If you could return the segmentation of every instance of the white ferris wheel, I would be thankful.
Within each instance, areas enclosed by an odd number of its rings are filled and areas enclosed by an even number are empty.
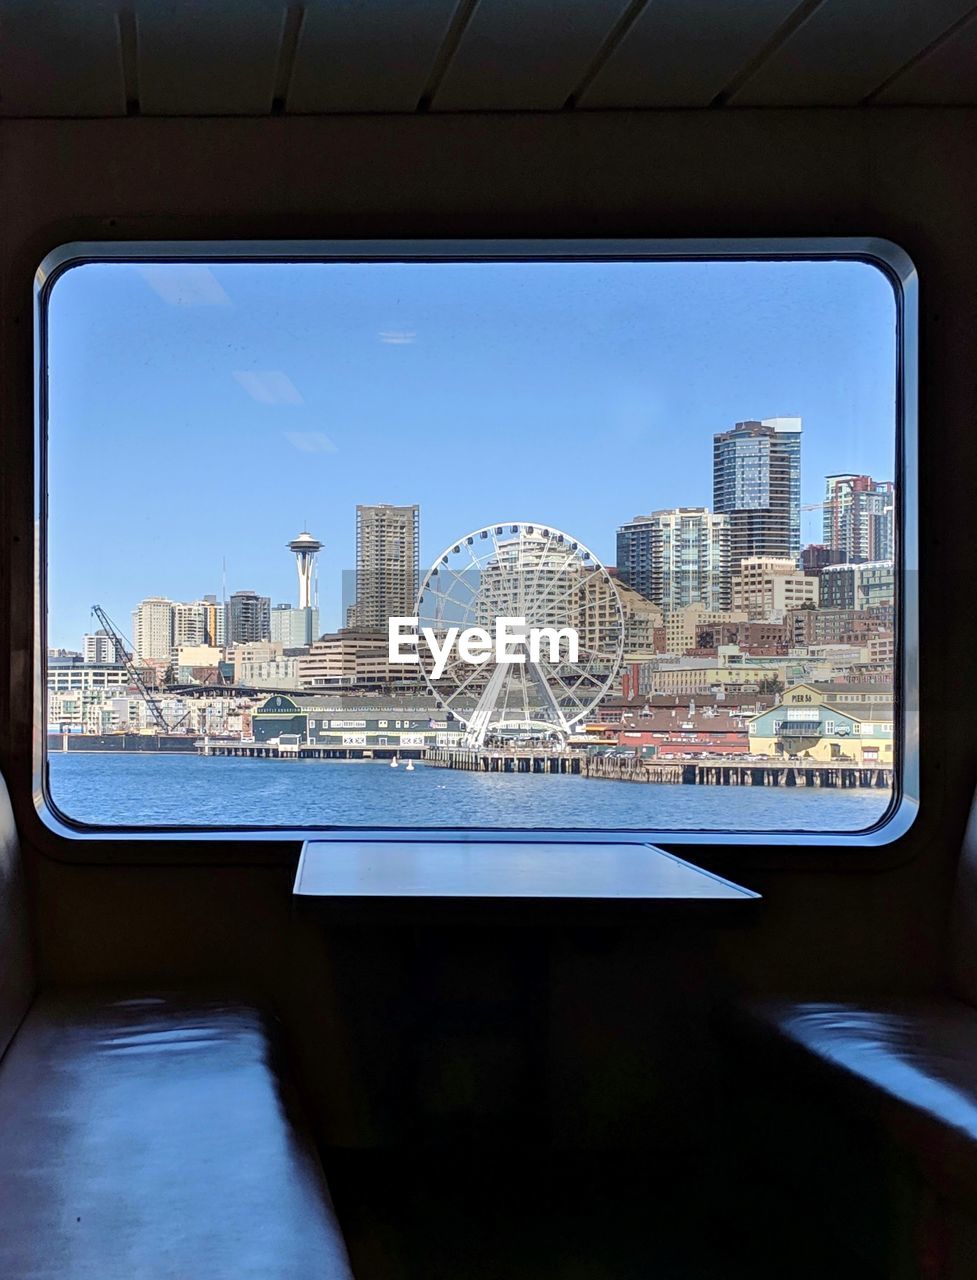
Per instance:
[[[417,602],[418,630],[427,628],[444,642],[453,630],[479,629],[494,639],[499,620],[521,620],[514,630],[525,636],[508,650],[524,657],[500,662],[498,648],[474,662],[456,648],[438,675],[429,649],[418,648],[424,679],[441,706],[465,725],[465,744],[478,747],[495,738],[557,737],[564,741],[612,688],[624,655],[624,617],[615,582],[596,556],[579,541],[552,526],[510,521],[478,529],[446,548],[422,579]]]

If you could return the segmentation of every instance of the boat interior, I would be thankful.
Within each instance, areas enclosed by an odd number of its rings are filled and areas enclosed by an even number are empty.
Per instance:
[[[964,615],[977,599],[973,504],[977,488],[977,9],[967,0],[364,0],[0,0],[0,632],[0,1217],[0,1274],[7,1280],[693,1280],[970,1280],[977,1275],[977,841],[974,656]],[[869,834],[706,833],[675,839],[594,829],[550,840],[542,833],[402,830],[393,811],[383,833],[75,828],[51,813],[44,748],[44,464],[38,438],[37,270],[66,246],[161,246],[257,257],[286,245],[408,243],[417,255],[451,242],[476,259],[508,242],[615,246],[625,258],[639,242],[748,257],[758,243],[783,256],[831,238],[889,265],[915,310],[901,312],[898,775],[892,816]],[[131,445],[104,458],[104,485],[153,486],[154,455],[167,446],[133,426]],[[262,478],[254,459],[228,456],[222,474],[193,474],[171,510],[183,522],[215,491]],[[612,488],[628,461],[625,450],[591,481]]]

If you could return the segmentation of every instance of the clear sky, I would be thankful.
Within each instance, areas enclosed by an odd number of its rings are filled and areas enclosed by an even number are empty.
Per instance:
[[[849,262],[725,263],[508,264],[91,264],[69,270],[54,287],[50,308],[49,644],[74,649],[95,625],[90,605],[100,603],[128,636],[132,607],[148,594],[186,600],[221,591],[224,560],[227,592],[251,587],[279,602],[297,603],[294,561],[284,544],[306,527],[325,544],[318,567],[323,631],[340,625],[341,574],[355,564],[355,507],[358,502],[420,503],[422,571],[448,544],[486,523],[525,520],[559,526],[613,564],[617,524],[657,508],[711,504],[712,435],[742,419],[801,415],[803,502],[820,501],[826,473],[851,471],[891,480],[894,466],[895,306],[889,283],[871,266]],[[820,511],[803,515],[803,541],[820,541]]]

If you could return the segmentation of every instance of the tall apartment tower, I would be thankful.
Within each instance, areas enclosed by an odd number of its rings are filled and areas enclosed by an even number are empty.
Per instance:
[[[199,646],[207,643],[207,606],[203,601],[189,603],[177,602],[173,604],[173,638],[172,642],[174,650],[184,646]]]
[[[800,553],[801,441],[802,421],[799,417],[781,417],[762,420],[750,420],[738,423],[730,430],[718,433],[714,436],[713,488],[713,510],[729,517],[731,570],[736,573],[741,560],[750,557],[797,559]]]
[[[823,541],[844,562],[853,563],[890,560],[894,555],[895,535],[895,487],[891,481],[877,481],[866,475],[839,474],[826,476],[825,499],[823,510]]]
[[[225,628],[227,644],[250,643],[270,640],[270,626],[271,602],[269,597],[260,596],[254,591],[245,590],[233,593],[227,603],[226,624]]]
[[[132,637],[135,655],[138,660],[150,660],[169,661],[173,644],[174,626],[174,602],[164,597],[149,597],[140,602],[132,613]]]
[[[201,600],[196,603],[203,609],[205,621],[205,643],[211,646],[223,646],[226,642],[226,607],[218,601],[215,595],[211,594],[203,596]]]
[[[357,505],[356,512],[356,602],[346,624],[364,630],[386,630],[389,616],[413,616],[420,576],[419,545],[419,505],[399,506],[387,504]]]
[[[98,664],[120,664],[124,662],[126,654],[125,648],[121,640],[114,639],[105,629],[98,629],[93,633],[84,635],[82,645],[83,658],[85,663]]]
[[[730,606],[730,528],[728,518],[704,508],[678,508],[657,511],[622,526],[617,530],[617,569],[621,583],[637,591],[667,612],[692,604],[702,604],[711,610],[727,610]]]

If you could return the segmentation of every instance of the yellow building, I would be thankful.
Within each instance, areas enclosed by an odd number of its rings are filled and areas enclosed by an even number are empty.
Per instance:
[[[822,762],[852,763],[861,766],[891,766],[894,761],[894,708],[891,702],[864,701],[841,704],[826,701],[824,694],[813,685],[799,684],[787,690],[778,705],[753,717],[749,724],[750,751],[752,755],[775,757],[796,757]]]

